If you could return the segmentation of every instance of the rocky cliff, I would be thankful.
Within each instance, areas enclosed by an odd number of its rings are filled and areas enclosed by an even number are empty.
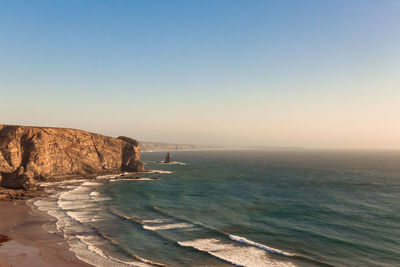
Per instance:
[[[32,188],[37,181],[54,181],[73,178],[90,177],[105,174],[117,173],[123,171],[143,171],[143,165],[140,160],[140,146],[136,140],[126,137],[114,138],[73,129],[36,127],[0,125],[0,186],[8,188],[25,189]]]

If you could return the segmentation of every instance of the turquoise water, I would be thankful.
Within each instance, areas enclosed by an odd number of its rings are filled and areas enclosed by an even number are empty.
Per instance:
[[[166,156],[164,152],[142,153],[147,168],[167,171],[171,173],[150,173],[140,177],[151,177],[159,180],[130,180],[116,179],[112,182],[106,179],[96,184],[86,186],[85,192],[102,198],[96,205],[96,211],[91,213],[87,210],[81,214],[93,218],[96,214],[100,220],[77,220],[81,224],[89,225],[91,230],[86,232],[95,233],[104,240],[93,242],[107,256],[126,262],[133,259],[143,262],[150,260],[155,264],[174,266],[275,266],[400,266],[400,152],[380,151],[353,152],[343,151],[282,150],[278,151],[218,151],[172,152],[173,159],[182,164],[163,164],[158,162]],[[70,207],[70,211],[79,211],[80,207]]]

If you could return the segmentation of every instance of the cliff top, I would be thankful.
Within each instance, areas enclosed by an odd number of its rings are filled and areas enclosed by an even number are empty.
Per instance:
[[[131,138],[125,137],[118,138],[110,137],[77,129],[11,125],[0,125],[0,186],[11,188],[26,188],[38,181],[44,181],[66,179],[72,179],[72,177],[87,177],[126,171],[144,171],[143,165],[140,160],[140,151],[139,142]]]

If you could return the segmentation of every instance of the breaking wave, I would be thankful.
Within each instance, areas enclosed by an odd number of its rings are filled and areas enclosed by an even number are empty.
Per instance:
[[[38,199],[31,202],[37,209],[43,211],[57,219],[53,228],[50,224],[45,224],[44,229],[50,232],[62,235],[70,246],[70,250],[74,252],[78,258],[92,265],[100,267],[129,266],[138,266],[142,267],[153,266],[165,266],[165,265],[146,259],[129,252],[121,247],[114,241],[102,234],[92,223],[103,219],[104,211],[101,205],[102,202],[110,200],[110,198],[93,189],[102,185],[102,183],[83,181],[78,185],[76,181],[70,182],[45,183],[43,187],[52,186],[57,186],[58,190],[63,189],[69,189],[66,191],[62,191],[44,199]],[[109,255],[101,246],[115,246],[126,255],[120,259],[113,255]]]
[[[259,248],[263,250],[267,251],[271,253],[279,254],[283,256],[286,256],[291,257],[295,255],[287,252],[286,252],[261,244],[251,241],[243,237],[238,236],[234,235],[229,235],[229,238],[235,241]]]
[[[203,252],[205,252],[213,256],[230,263],[238,266],[255,267],[264,266],[289,267],[295,266],[293,263],[285,261],[281,261],[273,259],[264,251],[254,247],[250,246],[238,246],[234,244],[225,242],[221,240],[214,238],[210,238],[206,239],[199,239],[187,241],[177,241],[178,244],[184,247],[191,247]]]

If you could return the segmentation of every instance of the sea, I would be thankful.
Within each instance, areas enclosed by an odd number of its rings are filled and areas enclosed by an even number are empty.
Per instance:
[[[273,150],[226,150],[172,151],[173,164],[162,163],[167,152],[142,152],[142,159],[149,172],[140,175],[129,173],[101,176],[91,180],[75,180],[41,184],[47,191],[52,192],[52,196],[30,201],[37,209],[47,212],[54,219],[43,227],[48,231],[63,236],[78,258],[96,266],[400,266],[400,151],[354,151],[338,150],[279,149]]]

